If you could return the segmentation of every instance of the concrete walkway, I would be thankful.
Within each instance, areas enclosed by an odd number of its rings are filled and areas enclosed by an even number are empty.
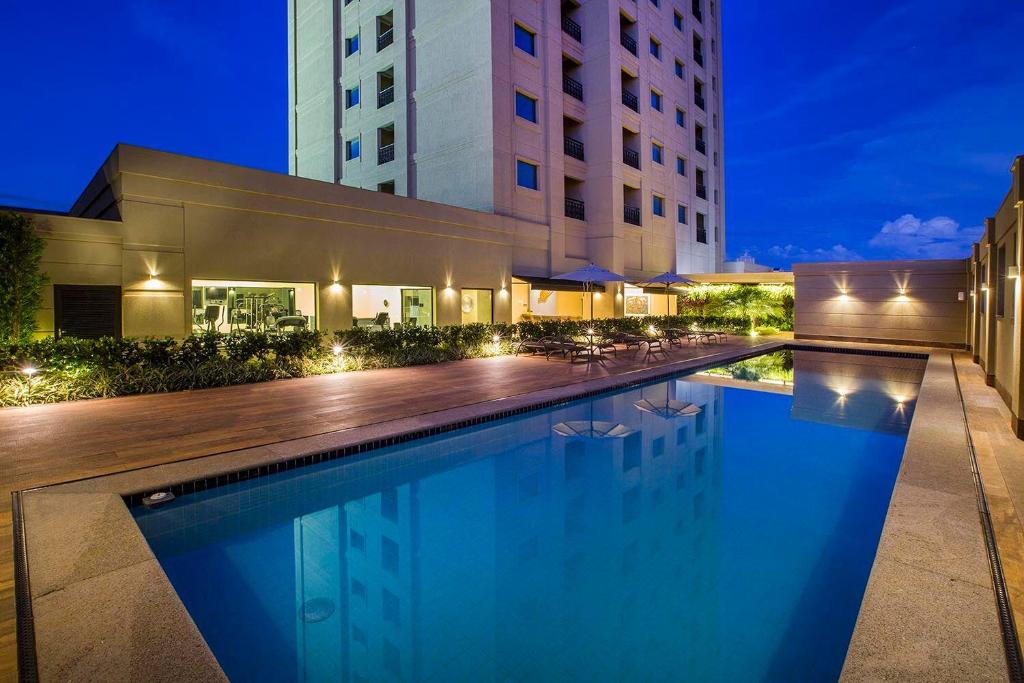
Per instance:
[[[723,344],[675,349],[666,356],[651,357],[620,351],[605,364],[576,364],[539,357],[494,357],[429,366],[348,373],[205,390],[85,401],[0,410],[0,669],[0,680],[16,679],[16,647],[10,491],[17,490],[290,441],[371,424],[553,388],[719,353],[773,345],[779,340],[738,338]]]

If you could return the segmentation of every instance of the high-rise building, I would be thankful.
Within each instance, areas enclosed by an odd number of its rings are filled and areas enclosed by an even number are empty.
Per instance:
[[[505,215],[549,226],[547,275],[590,261],[629,275],[717,271],[724,252],[720,13],[714,0],[405,0],[289,0],[289,167],[291,174]]]

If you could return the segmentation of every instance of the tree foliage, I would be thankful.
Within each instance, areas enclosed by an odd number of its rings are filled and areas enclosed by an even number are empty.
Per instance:
[[[42,301],[42,289],[47,279],[40,270],[40,263],[45,241],[37,235],[31,218],[14,212],[0,212],[0,340],[18,342],[29,341],[36,328],[36,314]]]

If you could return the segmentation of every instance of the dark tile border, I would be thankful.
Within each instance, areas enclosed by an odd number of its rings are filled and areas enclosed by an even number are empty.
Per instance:
[[[38,679],[37,656],[30,580],[28,571],[27,548],[22,507],[22,493],[15,490],[12,494],[12,524],[14,528],[14,561],[17,661],[19,680],[25,683],[35,683]]]

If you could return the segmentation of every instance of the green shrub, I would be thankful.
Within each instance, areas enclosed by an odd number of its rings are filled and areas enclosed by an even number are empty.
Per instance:
[[[779,334],[780,330],[778,328],[770,326],[759,326],[754,328],[754,332],[759,335],[766,336],[770,336]]]

